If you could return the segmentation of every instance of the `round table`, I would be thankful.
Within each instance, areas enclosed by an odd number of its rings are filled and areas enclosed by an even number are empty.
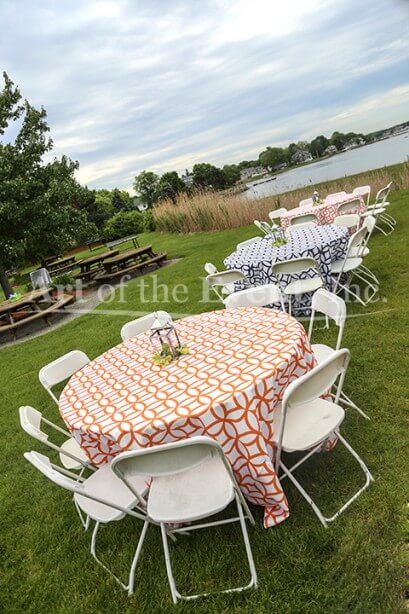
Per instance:
[[[293,230],[288,238],[288,243],[280,247],[272,247],[272,237],[266,237],[260,241],[246,246],[234,252],[224,260],[226,268],[240,270],[246,277],[249,284],[256,286],[279,282],[272,272],[272,263],[303,257],[313,257],[318,264],[324,284],[328,290],[332,290],[331,264],[345,256],[349,237],[348,229],[331,225],[296,230]],[[293,298],[293,307],[301,314],[309,314],[312,294],[304,294]],[[315,275],[315,271],[311,270],[299,276],[282,276],[279,281],[283,287],[298,277],[303,278]],[[235,286],[237,290],[242,289],[242,284],[238,282]]]
[[[359,200],[359,207],[353,206],[350,211],[361,215],[366,212],[366,206],[363,197],[355,194],[348,194],[346,195],[332,198],[328,196],[328,201],[320,205],[310,205],[289,210],[281,216],[281,225],[286,229],[290,224],[292,219],[301,216],[301,215],[312,214],[316,215],[318,225],[324,225],[331,224],[338,215],[338,207],[342,204]]]
[[[280,311],[252,307],[209,312],[176,321],[176,327],[181,341],[188,346],[190,353],[166,366],[153,364],[149,333],[138,335],[105,352],[74,375],[63,390],[59,403],[60,413],[73,435],[95,465],[102,466],[123,450],[149,447],[198,435],[206,435],[218,441],[232,466],[243,493],[249,501],[265,507],[264,525],[268,528],[286,519],[289,513],[287,501],[274,470],[274,449],[272,444],[274,427],[274,409],[280,402],[287,385],[314,367],[315,361],[305,330],[295,319]]]

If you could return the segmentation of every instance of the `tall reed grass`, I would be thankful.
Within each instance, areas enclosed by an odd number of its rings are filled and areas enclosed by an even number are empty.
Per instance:
[[[198,192],[191,196],[183,194],[178,197],[176,204],[169,201],[163,201],[153,209],[153,213],[157,230],[174,233],[192,233],[202,231],[212,231],[244,226],[251,224],[255,219],[268,220],[268,214],[272,209],[283,207],[290,209],[297,207],[300,200],[311,196],[314,189],[318,190],[322,197],[330,193],[341,191],[351,192],[356,186],[370,185],[373,198],[377,191],[393,180],[393,189],[409,189],[409,161],[401,164],[317,184],[281,194],[253,200],[246,199],[244,194],[234,195],[208,191]]]

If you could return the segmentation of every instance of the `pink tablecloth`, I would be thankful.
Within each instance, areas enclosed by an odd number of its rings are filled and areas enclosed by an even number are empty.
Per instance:
[[[351,210],[361,215],[366,211],[366,207],[363,197],[351,194],[347,194],[336,199],[329,199],[329,202],[325,202],[320,205],[311,205],[304,207],[297,207],[286,212],[281,218],[281,225],[286,229],[290,224],[292,219],[299,216],[313,213],[317,216],[318,224],[323,225],[332,224],[334,219],[338,214],[338,208],[341,204],[355,201],[359,201],[359,207],[354,206]]]

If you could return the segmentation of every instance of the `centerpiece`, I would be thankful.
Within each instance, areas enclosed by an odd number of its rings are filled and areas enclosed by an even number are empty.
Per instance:
[[[187,347],[181,344],[178,334],[175,327],[171,321],[161,322],[155,312],[155,319],[151,327],[150,342],[154,350],[153,361],[157,364],[163,366],[169,364],[174,360],[181,356],[190,353]]]
[[[288,243],[288,238],[286,237],[285,230],[283,227],[273,223],[271,227],[271,234],[273,239],[272,243],[272,247],[280,247]]]

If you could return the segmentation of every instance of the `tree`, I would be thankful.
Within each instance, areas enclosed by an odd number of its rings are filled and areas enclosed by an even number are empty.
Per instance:
[[[132,199],[127,191],[122,191],[116,188],[112,192],[111,198],[111,202],[114,212],[125,211],[130,211],[133,207]]]
[[[31,106],[27,100],[23,101],[19,90],[5,72],[4,74],[4,87],[0,94],[0,137],[4,136],[7,129],[16,130],[16,135],[12,143],[7,139],[0,141],[0,282],[6,296],[11,294],[12,290],[4,272],[9,267],[14,267],[29,261],[33,262],[51,254],[64,250],[75,242],[77,236],[87,234],[91,237],[96,230],[95,226],[89,223],[85,211],[80,209],[89,196],[89,191],[79,185],[73,174],[79,165],[64,156],[47,164],[43,163],[43,156],[52,149],[52,141],[48,136],[49,128],[46,122],[46,111],[42,108],[38,110]],[[17,119],[22,123],[19,128],[13,124]]]
[[[133,186],[135,190],[142,200],[144,202],[150,207],[156,202],[157,198],[157,191],[159,180],[159,176],[151,171],[143,171],[135,177]]]
[[[233,164],[231,165],[224,165],[222,169],[223,172],[226,180],[226,183],[227,187],[231,187],[235,185],[238,180],[240,180],[240,171],[237,165]]]
[[[220,189],[224,189],[227,185],[226,177],[221,169],[207,163],[201,163],[193,165],[193,180],[195,186],[205,188]]]
[[[160,178],[157,185],[156,194],[157,200],[165,199],[170,198],[175,204],[177,196],[182,192],[185,191],[185,184],[179,176],[176,171],[171,171],[163,174]]]
[[[330,145],[330,141],[323,135],[319,135],[312,140],[309,147],[310,151],[313,156],[318,157],[322,156],[323,153],[326,148]]]
[[[264,151],[260,153],[259,158],[259,163],[263,166],[267,168],[273,169],[277,166],[286,162],[287,160],[286,153],[284,149],[279,147],[267,147]]]
[[[88,220],[96,226],[101,233],[106,222],[114,213],[112,202],[111,191],[101,189],[89,192],[94,196],[85,203],[83,208],[87,215]]]

